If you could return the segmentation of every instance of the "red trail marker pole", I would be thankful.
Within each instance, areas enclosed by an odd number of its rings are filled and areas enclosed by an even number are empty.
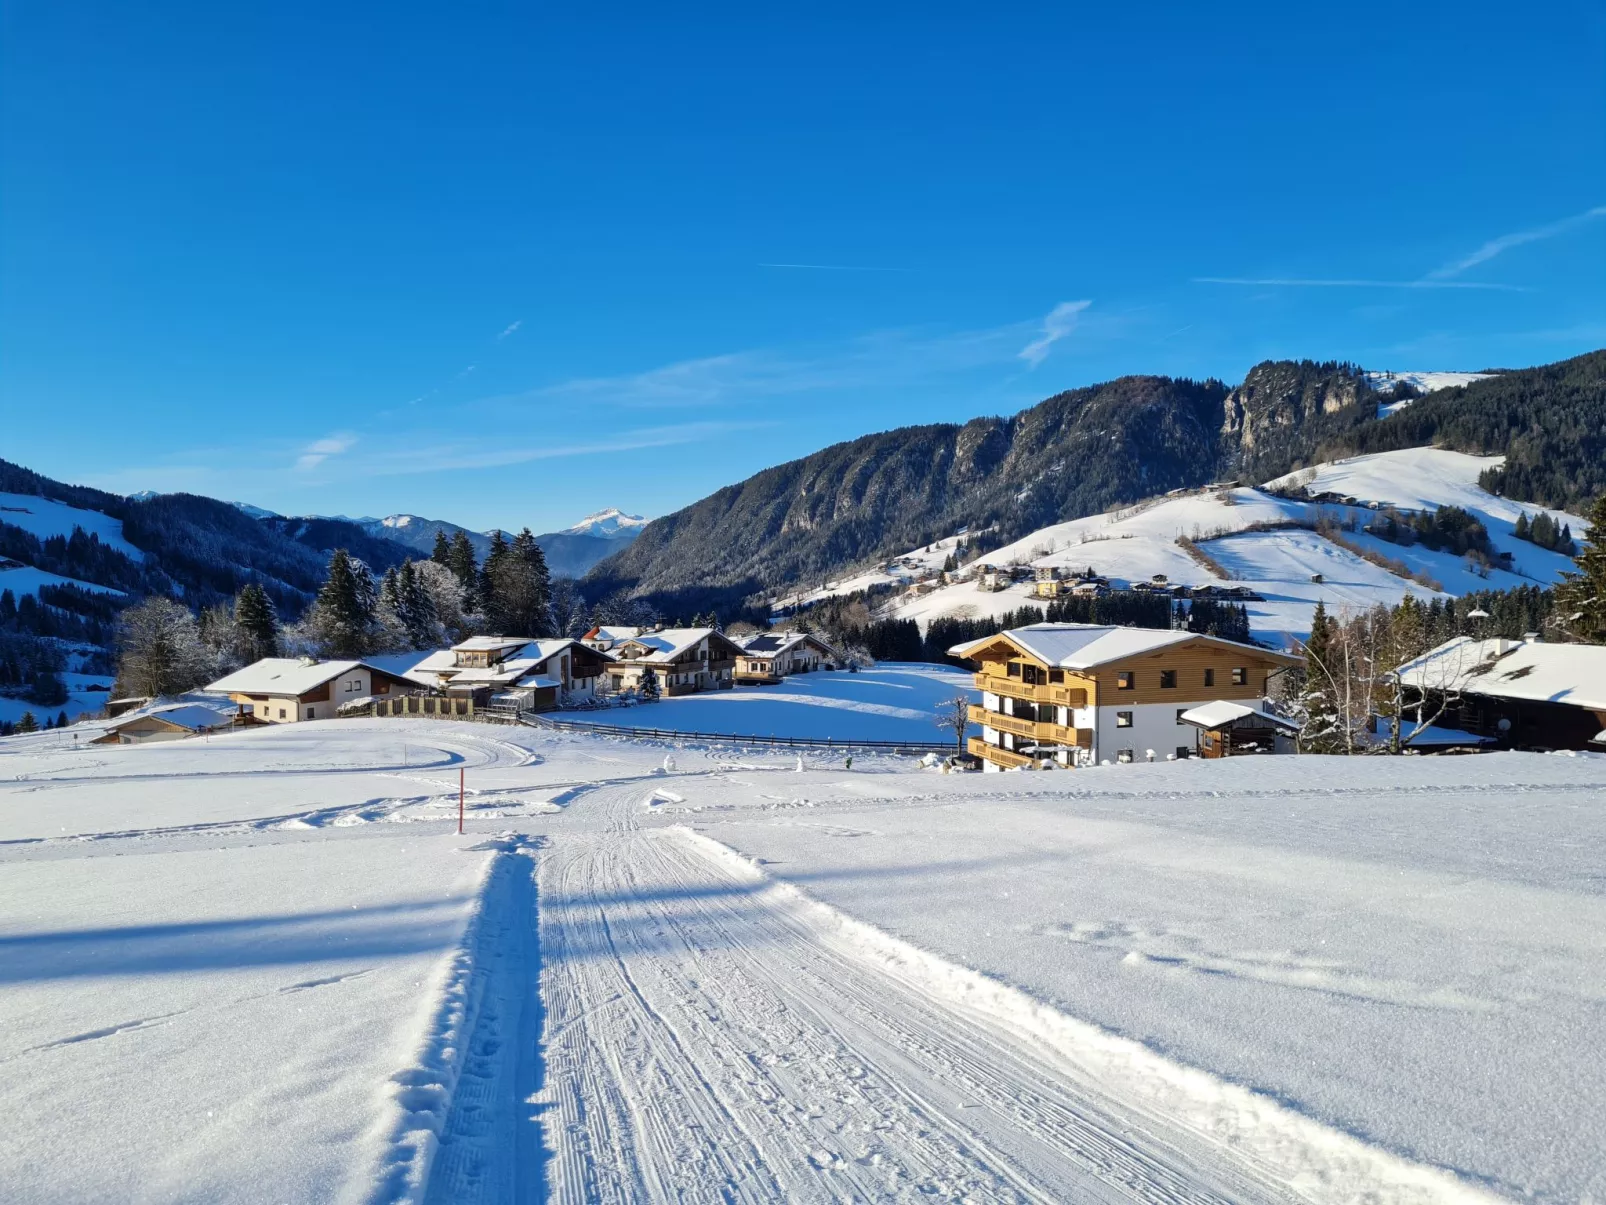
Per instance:
[[[465,794],[464,779],[465,771],[463,767],[460,767],[459,822],[458,835],[463,835],[464,831],[464,792]]]

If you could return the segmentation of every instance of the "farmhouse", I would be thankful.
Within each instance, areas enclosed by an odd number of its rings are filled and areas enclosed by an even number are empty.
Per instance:
[[[569,638],[536,639],[478,635],[431,654],[408,671],[408,676],[420,684],[455,695],[477,696],[483,699],[493,696],[521,696],[516,700],[524,709],[541,710],[591,701],[598,697],[605,683],[603,670],[613,660],[608,654]]]
[[[362,699],[388,696],[391,692],[414,689],[415,683],[357,660],[321,661],[310,658],[266,658],[208,685],[206,692],[226,695],[237,704],[241,712],[263,722],[282,723],[331,718],[342,705]]]
[[[106,726],[102,735],[93,739],[94,744],[134,744],[181,739],[234,727],[241,717],[235,710],[193,702],[179,701],[124,713]]]
[[[734,683],[734,669],[743,649],[715,629],[704,627],[648,631],[615,644],[611,651],[612,661],[606,668],[610,690],[639,689],[645,670],[652,668],[662,694],[670,696],[731,687]]]
[[[971,707],[971,721],[982,726],[982,736],[969,739],[969,751],[982,759],[984,770],[1000,770],[1050,762],[1065,766],[1193,756],[1199,730],[1182,720],[1185,712],[1215,700],[1249,701],[1259,706],[1272,676],[1300,663],[1295,657],[1210,636],[1178,631],[1045,622],[954,646],[949,654],[978,663],[975,683],[983,694],[983,705]]]
[[[774,684],[789,674],[810,672],[824,668],[836,668],[840,663],[840,657],[836,650],[813,633],[782,632],[757,634],[741,642],[734,673],[736,683]]]
[[[1546,751],[1606,748],[1606,646],[1544,643],[1532,637],[1522,641],[1457,637],[1395,670],[1405,694],[1406,718],[1428,719],[1437,727],[1491,739],[1498,748]]]

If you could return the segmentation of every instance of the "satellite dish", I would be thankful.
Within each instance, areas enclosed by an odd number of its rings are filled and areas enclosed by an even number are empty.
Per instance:
[[[1509,718],[1501,718],[1496,725],[1498,730],[1503,733],[1509,732],[1512,726]]]

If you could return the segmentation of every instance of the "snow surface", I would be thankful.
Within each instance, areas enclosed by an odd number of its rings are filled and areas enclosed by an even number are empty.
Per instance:
[[[1307,633],[1316,601],[1323,601],[1331,611],[1399,600],[1407,591],[1425,599],[1436,595],[1428,586],[1394,575],[1309,531],[1291,529],[1222,537],[1261,523],[1314,523],[1323,518],[1363,526],[1376,518],[1372,509],[1290,500],[1248,487],[1228,490],[1197,490],[1043,528],[980,558],[983,565],[1021,564],[1079,570],[1090,567],[1120,587],[1164,574],[1173,585],[1245,585],[1266,596],[1266,604],[1247,603],[1253,633],[1274,643]],[[1574,567],[1571,559],[1516,538],[1512,532],[1519,513],[1533,518],[1543,509],[1491,495],[1476,484],[1480,472],[1503,461],[1431,448],[1418,448],[1351,458],[1286,475],[1266,484],[1268,489],[1307,489],[1415,511],[1456,504],[1477,516],[1486,525],[1495,549],[1512,553],[1512,571],[1475,572],[1464,558],[1423,548],[1394,545],[1360,531],[1345,533],[1349,540],[1438,583],[1448,595],[1534,583],[1550,585]],[[1028,582],[997,592],[980,591],[973,582],[960,582],[893,605],[888,613],[927,625],[932,617],[996,617],[1028,604],[1039,605]],[[1231,580],[1223,582],[1175,543],[1179,536],[1188,536],[1228,570]],[[1586,519],[1550,510],[1557,523],[1569,523],[1576,539],[1589,531]],[[1336,571],[1336,581],[1311,584],[1310,573]],[[852,579],[832,592],[845,592],[863,579]]]
[[[690,733],[719,733],[761,737],[786,736],[851,740],[935,742],[951,739],[951,731],[936,726],[940,704],[962,694],[979,703],[971,674],[946,665],[887,662],[859,672],[833,671],[788,676],[777,685],[751,686],[665,698],[653,703],[607,710],[554,713],[553,717],[623,727],[642,727]]]
[[[626,514],[617,508],[610,507],[589,515],[565,530],[566,533],[595,536],[608,539],[632,539],[648,521],[644,516]]]
[[[1413,386],[1425,394],[1438,390],[1465,386],[1475,381],[1486,379],[1493,374],[1462,372],[1367,372],[1366,377],[1372,388],[1380,392],[1387,392],[1397,382],[1402,381]],[[1412,398],[1402,401],[1382,404],[1378,406],[1377,418],[1385,418],[1411,404]]]
[[[46,585],[75,585],[89,592],[120,596],[125,593],[113,588],[58,575],[26,565],[10,567],[0,567],[0,591],[10,590],[18,600],[25,595],[37,595],[39,588]]]
[[[1606,758],[1497,755],[1458,759],[1251,758],[1021,775],[938,774],[896,757],[779,756],[725,747],[420,720],[345,720],[263,728],[176,743],[67,750],[50,734],[0,739],[0,1108],[0,1197],[11,1203],[81,1200],[368,1201],[893,1199],[1231,1201],[1574,1201],[1606,1194],[1606,1055],[1601,1047]],[[468,836],[454,831],[459,770],[466,772]]]
[[[100,542],[116,549],[135,561],[144,561],[144,552],[124,539],[122,521],[97,511],[81,509],[41,497],[0,492],[0,522],[24,529],[42,540],[55,535],[70,537],[75,526],[98,537]]]

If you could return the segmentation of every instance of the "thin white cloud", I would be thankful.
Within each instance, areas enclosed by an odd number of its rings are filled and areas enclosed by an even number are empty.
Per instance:
[[[516,332],[522,326],[522,319],[512,321],[496,338],[498,342],[502,341]]]
[[[350,435],[336,435],[317,440],[305,447],[295,463],[297,470],[307,471],[317,467],[331,456],[342,454],[351,448],[357,442],[355,437]]]
[[[802,270],[852,272],[909,272],[908,268],[894,267],[803,263],[761,262],[756,266],[767,269]]]
[[[1395,289],[1452,289],[1527,292],[1532,290],[1519,286],[1482,282],[1472,282],[1429,279],[1396,281],[1364,279],[1207,277],[1192,277],[1193,283],[1262,287],[1370,288]]]
[[[1071,302],[1061,302],[1044,318],[1039,335],[1017,353],[1018,358],[1026,361],[1034,368],[1042,363],[1053,345],[1073,332],[1079,323],[1079,315],[1091,305],[1090,299]]]
[[[1600,205],[1563,219],[1537,227],[1504,235],[1488,241],[1466,256],[1450,262],[1428,273],[1426,279],[1433,281],[1444,281],[1492,259],[1511,248],[1561,235],[1606,215],[1606,205]]]
[[[424,440],[428,448],[406,448],[374,457],[351,469],[358,476],[382,476],[446,470],[495,468],[544,460],[675,446],[698,442],[723,434],[760,429],[775,425],[770,422],[743,421],[739,422],[703,421],[625,430],[596,439],[558,443],[531,443],[501,447]]]

